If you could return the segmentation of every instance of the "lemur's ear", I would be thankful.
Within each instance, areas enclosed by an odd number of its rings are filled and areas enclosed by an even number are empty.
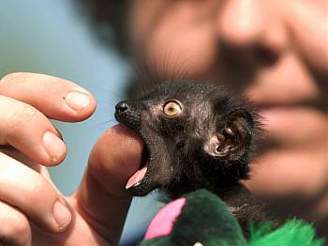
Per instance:
[[[215,133],[210,136],[208,140],[205,144],[204,149],[209,155],[216,157],[221,157],[227,160],[238,160],[242,156],[243,156],[250,146],[255,125],[253,117],[251,113],[247,109],[241,108],[237,108],[227,114],[225,118],[225,122],[224,126],[219,128]]]

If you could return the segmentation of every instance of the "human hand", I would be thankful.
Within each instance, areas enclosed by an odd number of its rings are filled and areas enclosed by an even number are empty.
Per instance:
[[[51,182],[45,166],[52,166],[61,162],[66,154],[66,147],[59,134],[48,118],[71,122],[83,120],[91,115],[95,109],[95,101],[89,93],[71,82],[57,78],[39,74],[23,73],[6,75],[0,82],[0,109],[1,113],[0,128],[1,158],[0,173],[0,234],[1,242],[7,245],[100,245],[117,242],[121,231],[124,218],[130,202],[130,196],[124,193],[122,182],[134,171],[137,167],[142,145],[138,138],[124,128],[118,127],[108,131],[99,141],[91,154],[89,166],[83,181],[77,192],[69,197],[64,197]],[[108,155],[108,148],[111,148],[112,155]]]
[[[33,245],[117,245],[123,226],[124,221],[131,201],[131,197],[126,191],[124,187],[127,180],[139,167],[140,159],[143,146],[143,142],[135,133],[120,125],[118,125],[105,132],[103,136],[98,140],[91,153],[89,160],[88,166],[83,179],[77,191],[66,199],[73,215],[73,220],[70,226],[64,233],[49,234],[33,226]]]

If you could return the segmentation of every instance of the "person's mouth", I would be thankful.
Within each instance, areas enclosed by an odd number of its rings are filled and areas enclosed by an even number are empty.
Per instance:
[[[324,119],[324,113],[311,105],[301,104],[255,104],[262,119],[263,127],[268,137],[275,142],[281,144],[286,147],[297,144],[304,143],[304,141],[310,141],[310,139],[321,139],[325,128],[327,127],[327,120]]]

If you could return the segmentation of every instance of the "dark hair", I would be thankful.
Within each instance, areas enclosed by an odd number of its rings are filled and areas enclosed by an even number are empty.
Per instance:
[[[102,43],[107,44],[113,44],[117,47],[121,54],[125,56],[128,54],[127,43],[127,18],[128,5],[129,1],[125,0],[74,0],[78,7],[78,9],[83,16],[87,16],[92,28],[97,33],[99,38]]]

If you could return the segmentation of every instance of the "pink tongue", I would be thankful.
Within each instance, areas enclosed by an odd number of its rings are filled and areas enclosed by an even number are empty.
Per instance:
[[[126,187],[125,185],[125,189],[129,189],[130,187],[135,186],[143,179],[146,173],[147,169],[146,165],[145,167],[144,167],[136,172],[131,176],[127,182]]]

